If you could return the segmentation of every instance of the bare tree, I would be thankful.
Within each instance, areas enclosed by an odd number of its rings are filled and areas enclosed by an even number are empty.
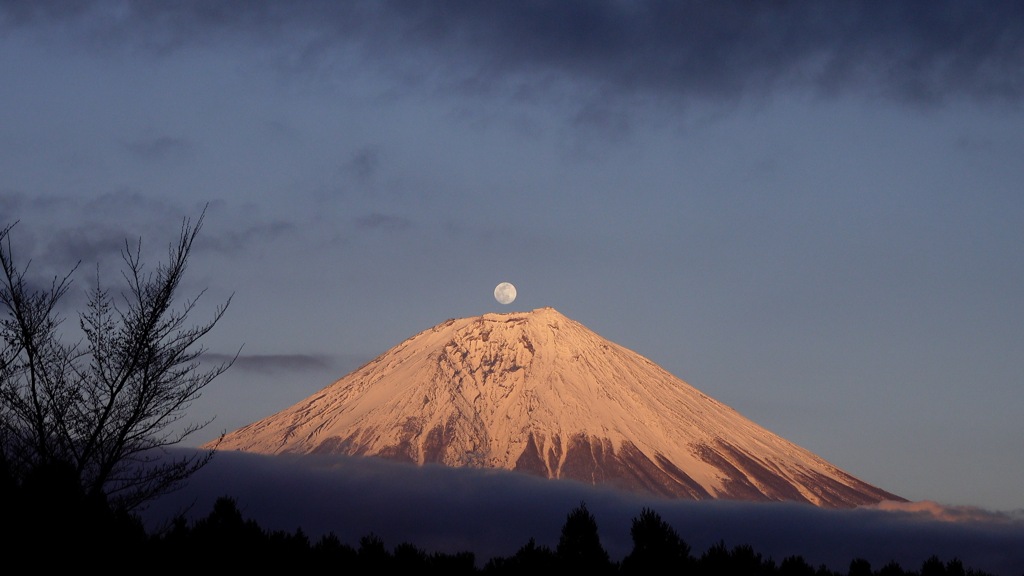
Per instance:
[[[75,267],[66,276],[54,278],[48,288],[32,288],[25,275],[29,265],[17,267],[9,241],[13,224],[0,230],[0,307],[5,314],[0,323],[0,456],[16,478],[41,467],[55,464],[73,469],[85,494],[104,498],[112,506],[129,511],[178,486],[209,461],[213,451],[173,455],[167,450],[209,423],[178,425],[202,390],[230,366],[230,362],[203,370],[198,362],[205,349],[198,343],[224,315],[231,298],[218,306],[208,322],[192,326],[187,322],[202,293],[177,305],[176,298],[192,247],[203,221],[202,213],[194,225],[186,218],[177,241],[169,246],[167,262],[146,273],[141,257],[141,240],[133,247],[126,241],[122,254],[124,287],[116,299],[100,282],[98,268],[95,286],[89,291],[86,309],[78,314],[83,340],[72,344],[63,342],[57,305],[70,287]]]

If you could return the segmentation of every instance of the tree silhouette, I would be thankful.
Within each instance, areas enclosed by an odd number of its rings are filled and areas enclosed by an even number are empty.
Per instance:
[[[62,338],[58,304],[70,288],[74,268],[66,276],[54,278],[48,288],[34,288],[23,267],[16,265],[10,240],[11,225],[0,230],[0,309],[6,313],[0,321],[0,454],[18,482],[34,468],[63,462],[72,468],[85,494],[106,500],[113,506],[128,511],[177,486],[207,462],[213,452],[170,458],[165,451],[204,426],[196,423],[174,432],[173,427],[204,388],[231,363],[200,371],[199,356],[205,351],[197,344],[222,317],[230,300],[217,308],[209,322],[191,327],[186,322],[199,297],[186,300],[180,307],[175,302],[191,251],[203,220],[202,214],[194,225],[186,218],[177,241],[169,246],[168,260],[147,273],[141,258],[141,240],[133,248],[127,241],[122,252],[124,287],[116,298],[101,284],[98,269],[95,285],[88,293],[87,308],[78,316],[85,343],[66,344]]]
[[[428,559],[428,554],[418,547],[411,543],[405,542],[395,547],[393,554],[393,571],[400,573],[410,573],[414,571],[423,571],[426,567]]]
[[[359,546],[357,552],[357,572],[370,574],[388,572],[391,566],[393,557],[387,549],[382,539],[375,534],[371,533],[362,537],[359,542]]]
[[[632,519],[631,534],[634,549],[622,560],[621,569],[622,574],[683,574],[691,570],[690,548],[680,537],[677,532],[654,511],[645,507],[637,518]]]
[[[600,542],[596,520],[586,507],[585,503],[581,503],[578,507],[570,511],[563,526],[556,550],[556,556],[562,568],[574,572],[578,570],[590,574],[607,574],[613,572],[615,567],[610,560],[609,555]]]
[[[336,571],[339,566],[350,566],[355,563],[357,552],[352,546],[342,543],[335,533],[331,532],[322,536],[311,548],[311,561],[314,566],[333,567]]]
[[[147,538],[141,523],[131,516],[110,509],[103,501],[89,496],[81,489],[73,468],[63,463],[54,463],[35,468],[16,485],[9,478],[4,481],[2,528],[0,536],[6,550],[31,559],[32,569],[44,572],[65,567],[68,558],[74,558],[76,565],[83,568],[109,566],[110,559],[128,549],[141,553],[146,551]]]
[[[239,551],[255,548],[262,544],[265,539],[265,533],[255,521],[245,519],[239,509],[236,501],[232,498],[226,496],[217,499],[210,514],[197,522],[192,531],[193,538],[198,542],[207,543],[214,547]]]
[[[777,573],[781,576],[815,576],[816,570],[801,556],[788,556],[780,563]]]
[[[900,564],[895,561],[890,561],[883,566],[878,572],[878,576],[902,576],[906,573]]]
[[[848,576],[872,576],[873,572],[869,561],[862,558],[856,558],[851,561],[847,575]]]
[[[946,567],[936,555],[932,555],[923,562],[920,572],[920,576],[946,576]]]
[[[959,559],[955,558],[944,564],[937,555],[932,555],[923,562],[920,572],[920,576],[965,576],[966,572],[962,563]]]
[[[946,568],[946,572],[947,576],[965,576],[967,572],[961,560],[957,558],[955,558],[947,562]]]
[[[484,573],[494,575],[532,574],[536,575],[545,574],[554,574],[557,569],[557,558],[554,551],[546,546],[536,544],[535,539],[531,537],[526,545],[522,547],[512,556],[507,558],[499,557],[490,559],[484,566]]]
[[[776,570],[774,563],[771,559],[765,559],[749,545],[736,545],[732,550],[728,550],[724,542],[720,541],[706,550],[697,563],[699,574],[707,575],[732,574],[745,574],[754,576],[764,574],[773,574]]]
[[[425,573],[437,573],[455,576],[460,575],[469,575],[478,573],[476,566],[476,558],[474,553],[470,552],[447,553],[435,552],[428,557]]]

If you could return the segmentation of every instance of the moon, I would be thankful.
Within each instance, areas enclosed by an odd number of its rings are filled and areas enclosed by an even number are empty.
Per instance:
[[[506,305],[511,303],[515,300],[517,293],[515,286],[508,282],[499,283],[494,290],[494,298],[500,303]]]

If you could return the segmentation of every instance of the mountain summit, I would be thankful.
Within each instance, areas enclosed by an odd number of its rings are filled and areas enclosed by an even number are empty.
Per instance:
[[[674,498],[797,501],[828,507],[849,507],[902,498],[865,483],[802,448],[758,426],[729,407],[709,397],[642,356],[608,340],[549,307],[536,310],[449,320],[414,336],[298,404],[227,434],[217,448],[270,454],[293,453],[329,453],[390,458],[419,464],[438,463],[450,466],[502,468],[543,476],[607,485]]]

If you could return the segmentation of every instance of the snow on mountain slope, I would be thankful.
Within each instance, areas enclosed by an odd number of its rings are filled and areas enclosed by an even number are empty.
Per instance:
[[[555,478],[566,478],[676,498],[802,501],[821,506],[844,507],[902,499],[859,480],[808,451],[764,429],[636,353],[607,340],[549,307],[531,311],[452,319],[412,337],[333,384],[293,406],[226,435],[217,449],[267,453],[330,453],[384,457],[422,464],[430,462],[454,466],[504,468]]]

